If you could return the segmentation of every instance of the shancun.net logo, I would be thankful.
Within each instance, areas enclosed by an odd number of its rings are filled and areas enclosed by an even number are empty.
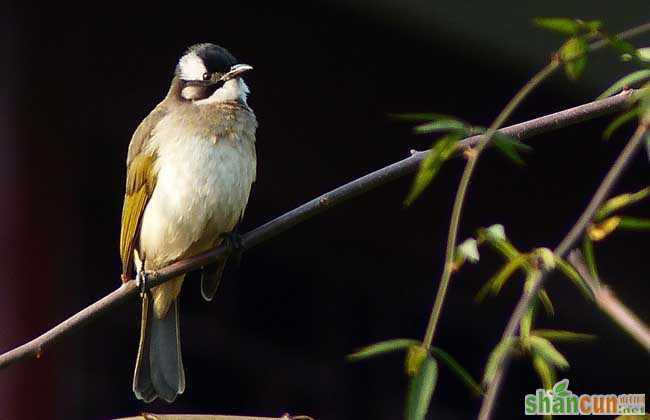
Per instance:
[[[526,394],[525,399],[525,415],[612,415],[645,414],[645,394],[595,395],[587,394],[577,395],[568,390],[569,380],[563,379],[555,384],[551,390],[537,389],[535,394]]]

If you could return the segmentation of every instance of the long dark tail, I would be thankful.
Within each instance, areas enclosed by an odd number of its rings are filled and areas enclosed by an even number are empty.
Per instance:
[[[181,354],[178,319],[178,299],[174,302],[163,319],[157,319],[152,312],[151,296],[147,295],[143,298],[142,310],[141,333],[133,383],[133,390],[137,398],[149,403],[159,397],[168,402],[173,402],[178,394],[184,393],[185,385],[185,378]]]

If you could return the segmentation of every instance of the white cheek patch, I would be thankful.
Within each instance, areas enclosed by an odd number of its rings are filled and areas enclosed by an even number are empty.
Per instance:
[[[236,78],[227,81],[223,86],[215,91],[212,95],[207,98],[195,101],[195,105],[207,105],[220,102],[237,101],[243,102],[245,105],[247,102],[247,97],[250,92],[249,88],[241,78]]]
[[[201,58],[197,56],[195,52],[190,53],[185,55],[180,59],[179,64],[179,75],[181,79],[186,80],[202,80],[203,74],[207,72],[207,70]]]

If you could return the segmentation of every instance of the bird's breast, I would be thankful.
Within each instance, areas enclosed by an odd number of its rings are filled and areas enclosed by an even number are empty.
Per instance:
[[[140,237],[140,247],[149,266],[153,268],[204,250],[211,247],[220,235],[233,229],[243,214],[255,176],[256,164],[254,145],[254,132],[230,127],[226,130],[189,130],[178,124],[163,124],[154,133],[150,147],[155,148],[157,177],[156,185],[143,216]]]

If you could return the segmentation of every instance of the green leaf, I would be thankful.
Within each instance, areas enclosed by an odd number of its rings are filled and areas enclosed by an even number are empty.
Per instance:
[[[372,357],[402,350],[409,348],[410,346],[419,345],[419,341],[411,339],[393,339],[391,340],[384,341],[370,345],[359,350],[354,353],[347,356],[348,361],[357,361]]]
[[[618,228],[627,230],[636,231],[646,231],[650,230],[650,219],[646,219],[630,217],[626,216],[621,216]]]
[[[594,293],[581,276],[576,272],[574,268],[563,259],[556,256],[556,265],[564,275],[572,281],[583,295],[583,296],[591,301],[595,300],[594,299]]]
[[[448,353],[437,347],[432,347],[431,351],[434,356],[446,366],[447,366],[456,377],[476,395],[482,395],[482,390],[480,386],[468,372]]]
[[[604,131],[602,136],[604,140],[608,140],[616,130],[618,130],[621,126],[625,124],[639,115],[640,115],[640,109],[641,108],[637,107],[618,116],[608,125]]]
[[[461,136],[465,136],[468,130],[468,126],[464,123],[458,120],[454,119],[440,119],[438,120],[419,125],[414,128],[414,132],[417,134],[427,134],[437,132],[454,132]]]
[[[630,205],[637,203],[649,197],[650,197],[650,186],[633,193],[627,193],[618,195],[606,201],[597,212],[593,219],[597,222],[601,221],[612,213]]]
[[[541,28],[560,33],[567,35],[574,35],[578,33],[581,28],[579,23],[575,19],[558,17],[538,17],[533,19],[533,24]]]
[[[577,80],[582,75],[587,63],[587,58],[586,54],[588,49],[588,45],[586,41],[583,37],[576,36],[571,38],[564,43],[560,49],[559,53],[561,59],[564,63],[565,71],[569,79],[573,81]]]
[[[449,134],[435,143],[421,162],[420,167],[413,183],[410,191],[404,203],[407,206],[411,205],[422,193],[438,173],[444,162],[448,160],[453,154],[456,148],[456,144],[461,137],[457,134]]]
[[[523,143],[514,137],[502,133],[498,131],[494,133],[492,140],[497,148],[515,163],[523,166],[524,162],[518,152],[519,150],[526,151],[532,151],[531,147]]]
[[[538,293],[538,297],[547,314],[550,318],[554,316],[554,308],[551,300],[547,293],[544,289],[541,289]]]
[[[550,341],[535,335],[531,335],[529,340],[533,354],[537,354],[553,365],[561,369],[565,369],[569,367],[569,364],[565,357],[552,345]]]
[[[592,240],[589,237],[589,235],[584,235],[583,239],[582,248],[583,254],[585,258],[585,263],[591,276],[595,281],[599,281],[599,277],[596,263],[594,247]]]
[[[650,62],[650,47],[647,47],[643,48],[639,48],[636,50],[636,54],[639,59],[644,62]]]
[[[405,418],[408,420],[423,420],[427,413],[430,402],[432,396],[437,382],[438,370],[436,361],[430,357],[426,357],[422,363],[416,375],[411,379],[407,396],[406,407],[406,414]]]
[[[601,29],[602,25],[602,22],[598,20],[584,21],[578,19],[577,22],[584,31],[589,32],[596,32]]]
[[[632,86],[647,79],[650,79],[650,69],[641,69],[633,72],[625,76],[618,80],[600,95],[597,99],[602,99],[612,95]]]
[[[521,320],[519,329],[520,337],[525,340],[529,337],[532,328],[534,317],[536,310],[536,304],[529,305],[529,306]]]
[[[521,255],[510,260],[492,277],[485,284],[479,291],[475,297],[475,301],[479,302],[483,300],[487,293],[489,292],[493,295],[497,295],[505,283],[514,273],[517,269],[526,265],[526,255]]]
[[[606,38],[610,46],[614,48],[619,54],[624,55],[636,56],[637,52],[636,48],[629,42],[625,40],[619,38],[615,36],[607,36]]]
[[[542,329],[535,329],[530,334],[543,338],[552,342],[581,342],[595,340],[596,336],[591,334],[577,333],[569,331],[564,330]]]
[[[447,120],[456,120],[461,121],[456,118],[450,115],[437,113],[392,113],[387,115],[394,119],[405,121],[420,122],[424,121]]]
[[[551,390],[556,381],[555,369],[541,357],[537,355],[532,355],[532,364],[540,379],[544,389]]]
[[[513,349],[517,339],[510,337],[501,340],[491,353],[486,364],[483,379],[484,386],[490,385],[497,371],[503,360]]]

